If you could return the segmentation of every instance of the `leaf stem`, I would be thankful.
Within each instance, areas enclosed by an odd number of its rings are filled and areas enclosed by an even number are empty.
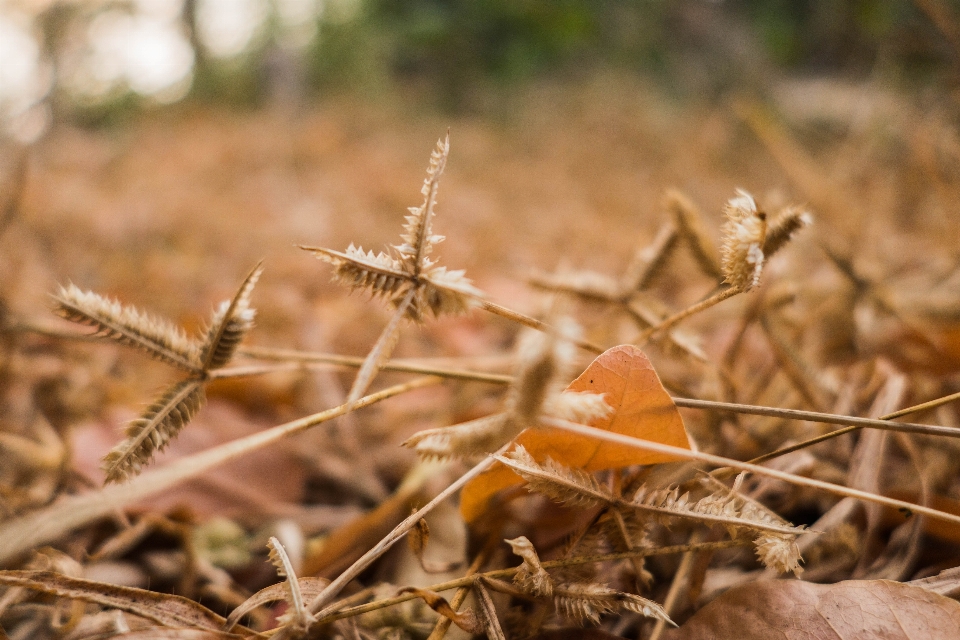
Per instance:
[[[585,350],[598,354],[604,353],[604,349],[588,341],[567,336],[561,334],[555,328],[548,324],[536,319],[512,310],[487,300],[479,299],[480,307],[487,311],[523,325],[540,331],[549,332],[555,332],[563,338],[569,340],[577,346]]]

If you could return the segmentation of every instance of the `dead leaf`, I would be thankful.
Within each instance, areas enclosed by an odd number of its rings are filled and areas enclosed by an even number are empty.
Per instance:
[[[120,637],[125,640],[231,640],[246,637],[221,631],[191,629],[151,628],[122,634]]]
[[[411,593],[422,599],[432,609],[449,620],[468,633],[477,634],[484,633],[486,627],[471,608],[461,612],[456,611],[445,598],[433,591],[412,587],[400,589],[399,594]]]
[[[774,638],[919,640],[956,640],[960,626],[960,603],[921,588],[886,580],[844,581],[829,586],[798,581],[759,581],[731,589],[700,610],[680,628],[663,633],[662,640],[767,640]]]
[[[179,596],[79,579],[48,571],[0,571],[0,585],[24,588],[60,597],[88,602],[130,613],[168,627],[219,630],[225,621],[222,617],[190,599]]]
[[[681,417],[672,399],[667,393],[648,359],[640,349],[631,345],[621,345],[608,350],[596,358],[579,377],[567,387],[567,391],[604,394],[605,400],[614,410],[608,417],[595,420],[589,426],[621,434],[690,449],[690,443]],[[525,431],[516,440],[540,463],[548,457],[571,468],[594,471],[638,464],[653,464],[678,460],[671,456],[643,451],[613,443],[598,441],[552,428],[544,427]],[[524,482],[521,478],[498,462],[489,470],[466,485],[461,494],[461,513],[468,522],[483,514],[490,499],[500,490]]]

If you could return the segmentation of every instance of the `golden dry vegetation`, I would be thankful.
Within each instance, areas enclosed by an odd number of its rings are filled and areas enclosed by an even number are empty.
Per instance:
[[[517,638],[613,634],[641,638],[771,637],[787,619],[852,638],[862,631],[848,609],[902,621],[904,637],[950,638],[960,620],[956,569],[960,561],[960,419],[949,401],[899,418],[941,430],[863,428],[765,461],[774,472],[737,475],[733,461],[747,461],[838,428],[839,416],[876,418],[957,392],[960,363],[960,148],[950,96],[928,101],[867,85],[787,82],[764,103],[744,96],[712,106],[679,105],[641,81],[604,75],[572,89],[545,82],[510,96],[500,118],[423,114],[401,99],[378,105],[356,98],[336,98],[304,112],[230,112],[193,106],[144,115],[123,129],[92,131],[63,125],[30,149],[4,149],[0,248],[2,345],[0,584],[0,623],[10,638],[247,637],[272,628],[272,637],[419,638],[464,634]],[[623,442],[618,464],[591,466],[561,451],[552,463],[511,452],[499,460],[524,470],[534,494],[516,486],[463,521],[454,497],[407,523],[412,542],[355,564],[399,523],[522,430],[551,442],[565,421],[552,401],[603,349],[639,344],[671,397],[833,414],[760,415],[728,404],[696,409],[676,401],[693,446],[649,431],[658,411],[678,412],[662,394],[638,404],[641,417],[623,433],[682,447],[656,459]],[[358,367],[391,321],[391,305],[331,283],[332,269],[296,246],[374,249],[397,243],[408,207],[422,204],[418,190],[430,151],[449,129],[451,139],[431,230],[446,237],[429,256],[451,269],[462,269],[485,299],[527,317],[519,323],[487,311],[466,293],[467,312],[407,322],[410,300],[396,299],[399,341],[390,356],[409,371],[371,368],[364,386],[396,396],[309,427],[295,421],[345,404]],[[239,319],[248,298],[257,318],[235,354],[212,336],[185,373],[138,350],[82,338],[91,331],[56,318],[58,286],[71,284],[168,319],[192,335],[219,321],[211,315],[261,260],[264,274],[220,320]],[[148,404],[183,377],[206,394],[167,424],[172,440],[138,478],[125,466],[104,489],[100,461]],[[754,196],[770,238],[779,212],[814,218],[781,247],[767,249],[760,276],[729,277],[729,262],[743,259],[722,211],[740,187]],[[499,414],[478,431],[419,434],[426,462],[400,444],[418,433]],[[647,327],[724,289],[723,278],[738,291],[669,327]],[[202,455],[257,433],[274,438],[222,463]],[[783,613],[782,618],[745,615],[742,628],[728,628],[740,607]],[[449,442],[469,442],[470,460],[439,463],[428,458],[467,453]],[[520,335],[535,316],[548,324],[540,340]],[[823,613],[803,618],[807,605],[840,612],[847,628]],[[628,269],[655,263],[638,289]],[[620,405],[566,420],[593,423]],[[217,375],[231,367],[255,367],[257,375]],[[601,554],[575,572],[563,561]],[[285,423],[302,432],[285,438],[271,428]],[[579,350],[568,343],[580,326]],[[682,626],[664,631],[666,616]]]

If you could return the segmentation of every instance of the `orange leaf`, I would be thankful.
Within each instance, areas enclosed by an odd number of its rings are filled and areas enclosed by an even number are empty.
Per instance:
[[[608,350],[595,359],[581,375],[568,386],[567,391],[586,391],[605,394],[605,400],[614,410],[610,416],[593,421],[590,426],[622,434],[689,449],[690,443],[681,417],[674,403],[663,387],[649,360],[640,349],[631,345],[621,345]],[[540,463],[548,456],[569,467],[592,471],[642,464],[652,464],[678,460],[673,457],[597,440],[548,427],[525,430],[516,440]],[[475,520],[484,513],[490,500],[498,491],[523,482],[521,478],[502,464],[496,463],[492,468],[466,485],[461,494],[461,513],[467,522]]]

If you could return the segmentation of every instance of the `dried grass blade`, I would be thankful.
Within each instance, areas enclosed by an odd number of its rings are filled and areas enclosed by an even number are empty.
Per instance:
[[[593,476],[580,470],[567,468],[548,458],[543,465],[537,463],[524,447],[518,445],[516,449],[502,456],[494,457],[526,480],[531,490],[545,495],[555,501],[577,506],[591,507],[614,503],[615,497],[601,486]]]
[[[103,467],[106,472],[105,483],[119,482],[139,473],[143,465],[148,463],[156,451],[163,449],[192,418],[202,405],[205,399],[202,380],[188,379],[179,382],[170,388],[137,419],[131,422],[127,429],[127,438],[107,454],[103,461]]]
[[[203,371],[223,366],[230,360],[244,335],[253,325],[254,310],[249,307],[249,298],[263,270],[262,260],[248,275],[229,304],[215,313],[201,350]]]
[[[575,433],[640,449],[700,462],[721,467],[727,467],[781,480],[799,486],[804,486],[846,497],[852,497],[863,501],[872,502],[953,523],[960,524],[960,516],[915,504],[849,488],[835,484],[723,457],[632,437],[566,421],[552,418],[543,418],[542,422],[547,425]]]
[[[543,322],[507,308],[487,300],[479,300],[480,306],[485,310],[527,327],[544,332],[557,332],[557,329]],[[605,349],[588,341],[578,338],[567,337],[570,341],[578,347],[596,354],[604,353]]]
[[[447,600],[435,592],[428,589],[413,587],[405,587],[397,593],[402,594],[411,594],[421,599],[432,609],[445,618],[449,620],[468,633],[478,635],[484,632],[485,626],[480,620],[474,611],[470,609],[460,612],[456,611]]]
[[[0,521],[0,563],[8,562],[26,551],[57,539],[73,529],[91,522],[160,492],[183,481],[196,477],[214,467],[267,446],[281,439],[346,414],[347,406],[342,405],[265,430],[176,460],[159,468],[150,470],[127,483],[111,485],[89,493],[62,497],[50,505],[16,518]],[[391,387],[361,399],[356,406],[367,406],[388,398],[441,381],[435,377],[424,377]]]
[[[350,408],[359,400],[366,391],[383,363],[388,360],[399,337],[400,323],[412,302],[416,292],[416,288],[411,288],[398,305],[396,310],[372,349],[363,362],[351,388],[345,404]]]
[[[159,360],[193,373],[199,372],[201,367],[198,355],[198,345],[186,336],[182,330],[168,321],[142,312],[131,306],[126,306],[90,291],[83,291],[71,283],[67,288],[61,286],[57,294],[53,296],[57,304],[55,312],[62,317],[73,322],[93,327],[97,330],[94,335],[142,350]]]
[[[240,640],[243,636],[226,632],[203,629],[159,628],[149,628],[144,630],[131,631],[118,636],[124,640]]]
[[[439,458],[464,457],[476,455],[483,455],[495,450],[519,434],[524,427],[509,419],[506,413],[499,413],[451,426],[429,429],[418,432],[403,442],[401,446],[414,448],[423,459]]]
[[[227,632],[231,631],[243,617],[258,607],[268,603],[286,599],[287,584],[274,584],[260,590],[235,608],[229,615],[222,629]],[[323,578],[306,577],[298,579],[298,586],[302,599],[311,599],[317,596],[330,582]]]
[[[24,588],[59,597],[89,602],[105,607],[120,610],[166,626],[217,631],[223,626],[225,619],[194,601],[184,597],[129,587],[113,585],[71,577],[51,571],[0,571],[0,585]]]
[[[483,578],[479,578],[475,583],[475,591],[483,612],[486,623],[486,629],[489,640],[507,640],[499,621],[494,604],[486,587],[485,587]]]
[[[268,543],[270,561],[276,568],[279,576],[285,579],[284,587],[285,591],[285,599],[289,607],[289,611],[278,619],[283,624],[291,624],[299,628],[305,628],[314,621],[314,617],[306,610],[298,579],[291,563],[283,547],[277,538],[271,536]]]

